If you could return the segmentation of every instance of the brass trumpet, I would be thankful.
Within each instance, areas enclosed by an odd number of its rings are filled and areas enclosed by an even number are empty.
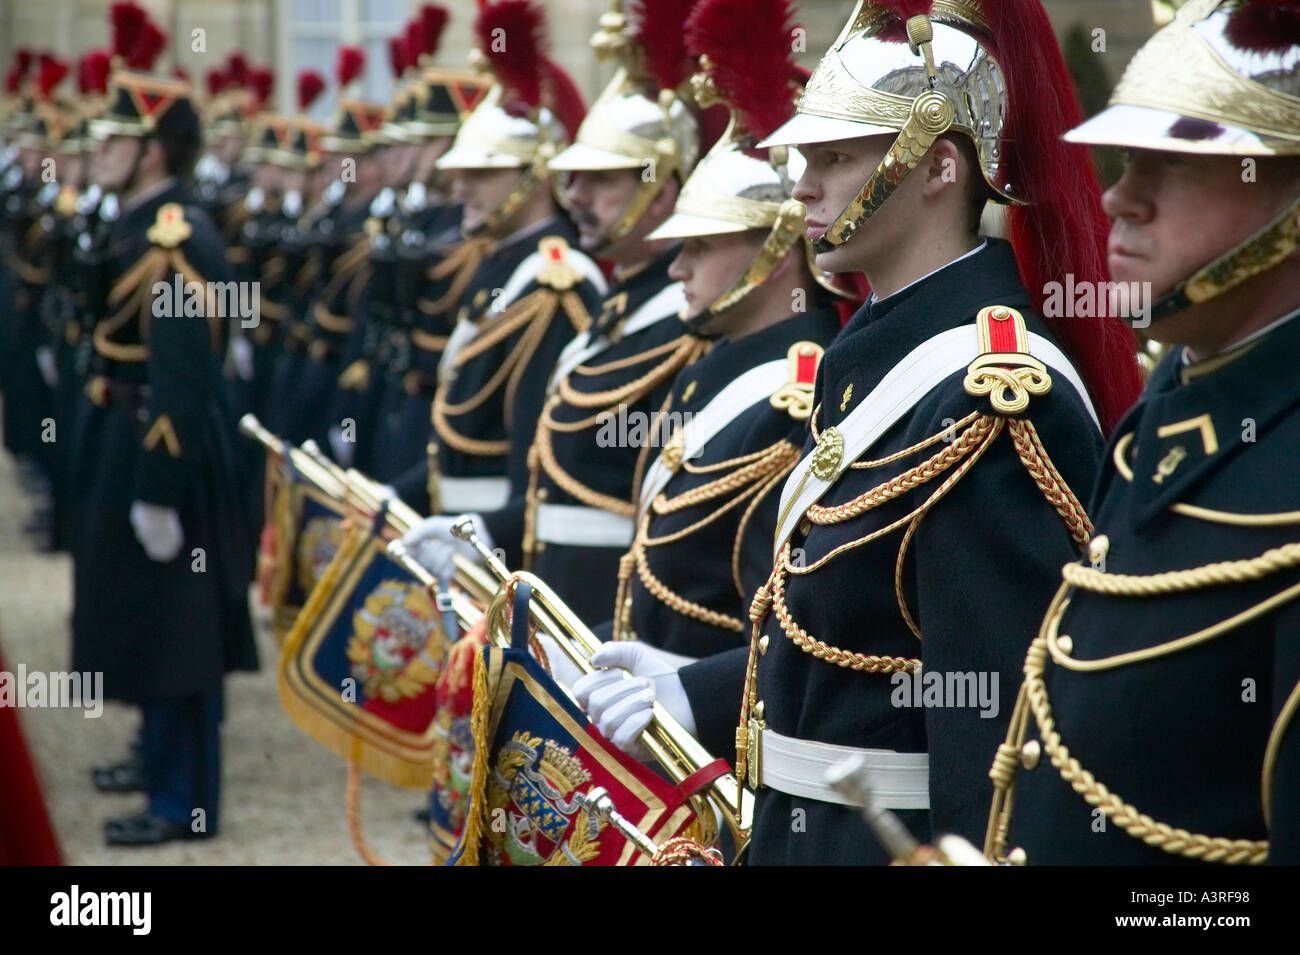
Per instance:
[[[511,626],[506,614],[511,592],[515,583],[524,582],[533,587],[529,610],[538,629],[550,635],[573,664],[584,674],[595,671],[588,658],[603,644],[552,589],[539,578],[528,572],[509,572],[484,545],[474,532],[472,521],[465,520],[452,527],[452,535],[473,545],[501,582],[487,609],[487,638],[497,646],[509,646]],[[714,757],[657,701],[653,705],[653,719],[641,736],[641,742],[674,783],[679,783],[714,761]],[[747,841],[751,826],[754,795],[738,785],[734,774],[727,773],[714,780],[705,791],[727,823],[733,837],[738,856]],[[715,814],[709,805],[697,806],[697,815],[707,827],[712,823]]]

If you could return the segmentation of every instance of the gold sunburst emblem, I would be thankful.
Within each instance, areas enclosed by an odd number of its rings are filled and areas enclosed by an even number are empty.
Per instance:
[[[844,446],[842,435],[835,427],[828,427],[820,433],[817,443],[812,455],[812,471],[819,480],[830,480],[835,477],[842,459]]]

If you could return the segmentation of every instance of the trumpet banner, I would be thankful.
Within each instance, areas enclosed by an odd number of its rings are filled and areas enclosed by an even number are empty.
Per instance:
[[[605,739],[527,650],[527,636],[515,636],[512,647],[484,646],[476,664],[472,721],[475,757],[465,829],[449,863],[461,865],[646,865],[651,861],[611,825],[590,813],[576,797],[598,786],[607,789],[618,811],[657,845],[682,834],[698,841],[711,841],[714,819],[702,826],[690,798],[727,770],[725,761],[718,760],[676,787]],[[519,583],[516,594],[515,629],[526,612],[520,610],[519,594],[527,585]]]
[[[475,750],[471,728],[474,664],[486,640],[486,620],[481,620],[451,648],[435,689],[435,698],[433,780],[429,802],[429,833],[434,865],[445,863],[454,849],[463,829],[468,806]]]
[[[279,692],[284,709],[302,730],[346,759],[357,759],[364,770],[394,785],[428,790],[432,783],[435,753],[441,739],[435,727],[437,684],[451,645],[433,594],[387,553],[385,540],[370,527],[359,524],[349,528],[341,546],[311,592],[282,648],[279,667]]]
[[[345,504],[304,479],[287,457],[272,465],[268,454],[267,481],[271,505],[266,512],[266,524],[262,532],[258,565],[259,598],[270,609],[272,634],[281,645],[309,595],[339,549],[344,537]]]

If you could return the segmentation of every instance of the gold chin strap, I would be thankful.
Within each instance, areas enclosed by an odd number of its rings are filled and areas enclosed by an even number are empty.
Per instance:
[[[555,154],[554,144],[544,143],[537,150],[530,165],[525,168],[519,183],[498,209],[494,212],[477,228],[464,231],[464,239],[500,239],[505,237],[504,231],[520,209],[548,179],[547,164]]]
[[[1149,318],[1153,322],[1181,311],[1193,305],[1212,300],[1246,281],[1279,265],[1293,254],[1300,244],[1300,197],[1297,197],[1271,222],[1238,245],[1202,268],[1152,304]]]
[[[611,244],[627,236],[636,225],[650,205],[660,193],[670,178],[686,171],[681,168],[682,158],[676,141],[666,134],[655,142],[651,179],[641,183],[623,215],[609,234],[607,244]],[[660,90],[658,103],[663,113],[663,127],[665,131],[671,130],[671,108],[678,98],[672,90]]]
[[[757,254],[737,281],[708,307],[709,316],[717,316],[734,307],[756,288],[765,282],[796,242],[801,238],[806,210],[803,201],[788,199],[781,204],[776,220]]]
[[[914,100],[907,120],[887,153],[861,190],[819,239],[813,242],[813,251],[818,254],[831,251],[849,241],[919,163],[934,141],[951,127],[955,116],[954,107],[947,97],[934,88],[937,78],[931,45],[932,26],[927,16],[919,15],[909,19],[906,24],[910,49],[923,55],[931,88]]]

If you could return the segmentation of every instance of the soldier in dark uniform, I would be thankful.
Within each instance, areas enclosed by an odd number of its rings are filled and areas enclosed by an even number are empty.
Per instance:
[[[687,324],[715,341],[711,350],[678,374],[667,407],[675,433],[648,468],[639,494],[636,540],[620,564],[612,632],[616,642],[592,658],[597,665],[620,666],[625,654],[640,654],[646,645],[689,660],[744,646],[749,596],[767,579],[780,486],[798,459],[812,406],[813,383],[820,356],[841,326],[825,276],[811,268],[811,248],[803,235],[803,204],[788,198],[792,182],[785,153],[770,155],[753,146],[793,114],[795,96],[806,76],[794,65],[792,52],[773,62],[758,59],[782,48],[792,25],[778,18],[754,25],[750,45],[740,51],[727,42],[740,7],[733,1],[701,3],[686,26],[691,50],[708,58],[708,69],[694,80],[701,107],[722,99],[732,111],[732,126],[688,180],[671,218],[652,235],[686,240],[669,273],[685,282]],[[613,693],[596,694],[612,675],[606,670],[573,687],[598,727],[617,741],[644,728],[639,720],[601,723],[623,698]]]
[[[1300,345],[1300,261],[1294,253],[1300,207],[1300,3],[1204,2],[1187,5],[1135,55],[1107,109],[1066,136],[1070,141],[1128,148],[1123,175],[1104,197],[1111,218],[1110,269],[1115,283],[1150,283],[1146,335],[1170,346],[1138,403],[1114,431],[1090,510],[1095,528],[1086,558],[1063,569],[1063,581],[1024,663],[1025,681],[1008,739],[991,770],[998,790],[985,853],[1017,864],[1300,864],[1300,569],[1296,544],[1300,517],[1300,387],[1293,364]],[[1265,102],[1277,109],[1261,124]]]
[[[431,504],[441,513],[420,523],[404,539],[425,565],[439,577],[448,577],[452,553],[478,556],[462,542],[450,539],[451,515],[498,510],[510,500],[511,489],[528,486],[527,459],[553,368],[568,343],[585,329],[605,287],[604,275],[593,261],[577,249],[579,234],[557,205],[547,161],[562,149],[581,120],[581,101],[566,74],[540,51],[520,56],[519,44],[541,33],[543,12],[534,4],[499,3],[486,6],[475,23],[481,49],[490,58],[497,82],[461,126],[452,149],[438,161],[438,168],[455,171],[456,193],[463,200],[462,228],[467,238],[492,240],[491,251],[464,287],[455,327],[441,359],[438,391],[433,400],[430,490]],[[517,564],[522,540],[520,535],[492,542]],[[519,66],[537,59],[544,63],[544,83]],[[492,40],[495,30],[505,30],[512,44],[508,55]],[[491,538],[481,519],[477,521],[481,538]]]
[[[877,784],[876,804],[895,810],[923,840],[933,830],[978,839],[989,789],[985,753],[995,750],[1011,714],[999,697],[1014,681],[1040,609],[1049,598],[1053,563],[1076,554],[1087,538],[1088,521],[1071,488],[1088,487],[1098,465],[1102,432],[1138,390],[1132,335],[1115,320],[1044,321],[1038,314],[1046,280],[1102,278],[1100,196],[1086,157],[1058,145],[1061,117],[1078,114],[1049,24],[1037,0],[1016,3],[936,4],[929,15],[861,3],[809,82],[796,117],[762,145],[799,145],[809,164],[792,195],[806,203],[808,234],[825,269],[864,272],[874,292],[822,358],[805,454],[782,489],[771,574],[752,602],[751,648],[714,656],[677,672],[701,739],[715,753],[736,745],[737,769],[757,791],[748,860],[757,864],[889,862],[850,804],[825,781],[825,766],[853,752],[865,760]],[[979,214],[988,198],[1014,203],[1011,245],[977,235]],[[942,692],[912,700],[922,675]],[[905,116],[880,105],[900,97],[913,104]],[[964,95],[974,75],[989,98]],[[1029,45],[1001,45],[1024,30]]]
[[[685,302],[680,285],[668,278],[668,267],[676,253],[675,241],[649,241],[646,236],[667,218],[698,153],[697,119],[673,91],[685,78],[687,62],[679,24],[655,24],[652,17],[674,14],[663,8],[646,8],[641,23],[606,20],[592,43],[599,50],[618,47],[621,67],[578,130],[575,143],[549,162],[551,171],[571,174],[565,201],[579,228],[583,251],[615,264],[614,280],[593,326],[569,342],[552,373],[529,457],[527,484],[513,486],[507,506],[480,514],[492,538],[505,549],[508,561],[518,561],[550,583],[580,618],[597,621],[607,615],[615,593],[618,558],[631,542],[636,485],[648,451],[663,445],[661,411],[671,384],[679,370],[701,353],[705,343],[678,320]],[[645,37],[665,37],[673,48],[652,53],[642,48]],[[666,63],[667,72],[657,76],[646,71],[645,63]]]
[[[92,123],[91,132],[102,142],[92,167],[97,183],[121,196],[121,214],[111,228],[104,260],[106,297],[91,335],[93,354],[77,428],[74,471],[80,517],[74,560],[73,669],[103,672],[106,696],[139,704],[143,714],[141,747],[148,793],[147,809],[105,825],[109,845],[135,845],[214,835],[219,828],[219,730],[223,673],[257,666],[246,604],[252,549],[231,443],[234,428],[222,400],[219,365],[224,352],[227,321],[207,298],[207,289],[232,277],[216,230],[183,186],[200,149],[200,125],[185,84],[126,70],[115,75],[107,112]],[[148,61],[129,60],[136,69],[147,69]]]
[[[406,502],[422,512],[428,512],[428,443],[432,431],[431,408],[438,381],[438,365],[454,322],[458,278],[469,279],[477,265],[478,240],[465,240],[461,232],[461,206],[450,193],[451,172],[439,172],[436,163],[450,147],[462,121],[487,91],[482,75],[424,67],[412,87],[403,111],[393,121],[416,149],[412,177],[401,204],[400,229],[392,242],[394,327],[380,349],[381,388],[369,465],[372,477],[392,485]]]

